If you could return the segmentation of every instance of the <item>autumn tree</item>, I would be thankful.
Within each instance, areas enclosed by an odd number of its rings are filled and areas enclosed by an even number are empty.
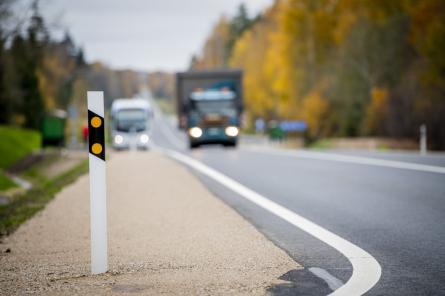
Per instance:
[[[414,115],[417,126],[424,122],[427,125],[429,137],[432,141],[432,148],[439,149],[445,149],[445,54],[445,2],[440,0],[425,0],[423,1],[410,1],[407,9],[411,18],[410,39],[417,54],[418,58],[413,66],[414,69],[409,73],[408,80],[413,80],[411,76],[415,77],[414,81],[417,85],[414,95]],[[413,81],[406,86],[412,89]],[[413,95],[404,93],[404,95]]]
[[[268,66],[266,61],[268,57],[268,50],[271,40],[271,36],[277,25],[278,6],[276,4],[266,11],[264,16],[258,19],[254,26],[249,30],[244,33],[236,43],[232,53],[230,63],[231,67],[243,68],[244,72],[244,76],[243,80],[245,93],[246,114],[252,122],[256,117],[261,117],[268,120],[278,118],[279,116],[279,111],[275,100],[277,96],[272,86],[271,81],[275,73]]]
[[[255,21],[249,17],[248,12],[246,7],[243,3],[239,5],[238,10],[234,17],[230,21],[229,27],[230,33],[229,40],[227,41],[228,53],[230,55],[233,49],[235,43],[242,35]],[[230,57],[228,55],[227,59]]]
[[[201,55],[196,57],[192,61],[191,68],[196,69],[222,68],[227,66],[229,54],[230,27],[229,22],[225,16],[222,16],[215,25],[211,33],[206,41],[203,47]]]
[[[140,83],[140,74],[130,70],[113,70],[106,66],[98,63],[88,64],[84,59],[83,50],[76,45],[74,41],[68,33],[60,40],[51,39],[46,23],[39,10],[38,1],[31,2],[29,18],[25,18],[17,24],[13,21],[18,17],[14,13],[13,5],[12,1],[0,1],[0,123],[17,125],[36,129],[40,129],[40,123],[44,113],[56,109],[65,109],[69,106],[76,105],[78,110],[86,110],[85,94],[88,89],[104,90],[108,106],[113,99],[119,97],[131,97],[139,91]]]

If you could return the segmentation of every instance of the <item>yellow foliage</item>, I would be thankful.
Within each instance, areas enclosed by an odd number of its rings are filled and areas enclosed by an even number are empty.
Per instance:
[[[39,84],[39,89],[42,95],[44,100],[45,110],[50,110],[54,109],[56,104],[55,101],[54,94],[55,96],[55,90],[53,86],[54,85],[49,82],[48,76],[44,75],[43,71],[37,71],[37,73]]]
[[[230,62],[231,67],[238,67],[244,69],[244,77],[243,81],[244,85],[245,103],[251,119],[259,116],[269,119],[276,116],[276,97],[271,86],[271,81],[274,71],[266,61],[268,48],[270,44],[270,31],[272,28],[269,18],[267,21],[261,21],[252,29],[244,33],[240,39],[235,44]],[[270,14],[270,11],[266,13]]]
[[[387,102],[388,98],[388,91],[384,88],[374,87],[371,92],[371,101],[367,108],[366,113],[366,117],[365,124],[364,128],[366,133],[372,135],[382,135],[384,132],[384,121],[387,115],[388,110],[388,106]]]
[[[222,16],[213,28],[212,32],[209,37],[206,41],[204,45],[203,50],[201,54],[192,66],[196,69],[202,69],[221,68],[227,66],[227,60],[229,56],[227,45],[230,37],[230,26],[228,21],[226,17]]]
[[[326,127],[328,120],[329,103],[324,99],[319,91],[313,91],[303,98],[302,111],[303,118],[306,122],[308,124],[310,137],[314,139],[324,135],[326,131]]]
[[[244,89],[247,117],[253,119],[257,117],[268,119],[305,119],[309,124],[311,137],[342,135],[350,136],[368,134],[387,136],[413,135],[412,126],[420,118],[438,128],[438,134],[442,135],[444,102],[443,98],[445,77],[444,39],[445,33],[445,5],[443,0],[393,0],[276,0],[260,18],[237,39],[231,53],[230,66],[244,69]],[[422,97],[429,98],[430,103],[426,108],[436,115],[428,117],[421,113]],[[403,108],[387,104],[392,94],[403,99]],[[409,112],[407,123],[398,122],[398,118]],[[391,131],[385,129],[385,125],[392,125]],[[389,110],[398,116],[389,116]],[[445,140],[441,139],[441,145],[445,146]]]
[[[292,52],[287,46],[286,40],[287,36],[280,30],[280,23],[284,7],[284,2],[278,1],[269,9],[265,13],[262,19],[256,23],[254,27],[243,34],[241,38],[235,43],[230,62],[230,66],[244,69],[244,78],[245,100],[249,118],[262,117],[266,119],[289,118],[296,118],[298,109],[296,97],[293,90],[292,78],[293,70],[289,62],[288,55]]]
[[[342,16],[338,21],[333,33],[334,41],[335,41],[337,45],[341,45],[345,40],[349,33],[353,27],[354,23],[357,21],[358,15],[352,11],[350,10],[344,10],[342,14]]]
[[[39,69],[37,73],[39,80],[39,89],[44,99],[45,109],[50,110],[62,107],[64,106],[57,106],[57,100],[60,93],[60,86],[64,87],[64,84],[72,77],[75,65],[73,60],[67,60],[60,51],[55,50],[45,53],[43,60],[43,65],[42,69]]]

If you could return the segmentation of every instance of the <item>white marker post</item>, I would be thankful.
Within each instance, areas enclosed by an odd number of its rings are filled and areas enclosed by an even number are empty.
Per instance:
[[[426,155],[427,153],[427,128],[425,124],[422,124],[420,127],[420,154],[422,155]]]
[[[89,165],[90,187],[90,217],[91,239],[91,270],[92,274],[99,274],[108,271],[107,240],[107,219],[106,196],[106,178],[104,128],[104,103],[103,92],[97,91],[87,91],[88,103],[88,113],[89,151]]]

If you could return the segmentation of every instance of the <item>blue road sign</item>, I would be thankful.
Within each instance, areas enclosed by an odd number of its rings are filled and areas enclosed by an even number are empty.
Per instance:
[[[283,131],[287,132],[298,131],[305,131],[307,128],[307,123],[304,121],[284,121],[280,122],[280,127]]]

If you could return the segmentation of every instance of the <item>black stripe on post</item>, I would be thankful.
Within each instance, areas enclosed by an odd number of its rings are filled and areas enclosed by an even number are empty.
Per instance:
[[[104,118],[93,112],[88,109],[88,133],[89,153],[90,153],[105,161],[105,147],[104,124]]]

